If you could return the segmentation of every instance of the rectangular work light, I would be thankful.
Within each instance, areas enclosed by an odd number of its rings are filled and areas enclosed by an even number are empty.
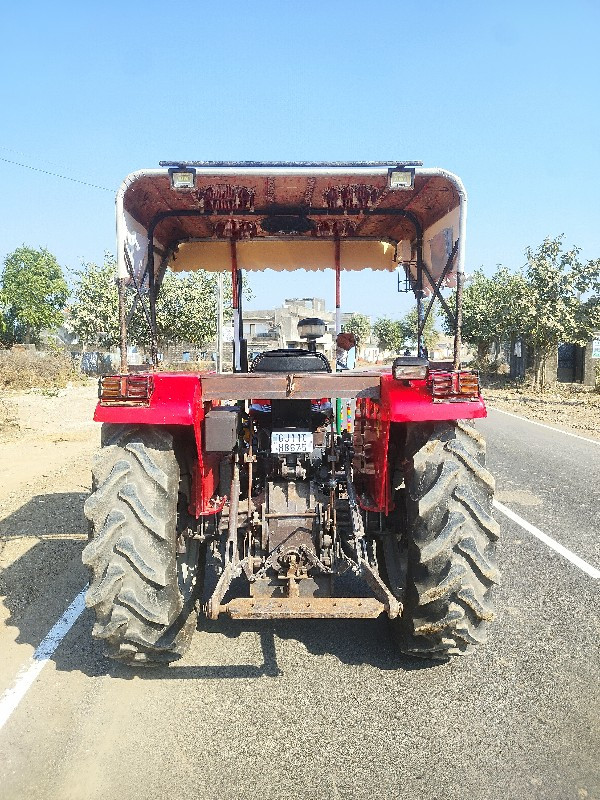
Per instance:
[[[392,366],[392,373],[395,379],[399,380],[422,379],[427,376],[428,368],[428,359],[418,357],[406,356],[402,356],[395,359]]]
[[[196,170],[192,168],[181,168],[175,167],[173,168],[169,168],[169,173],[171,185],[171,188],[175,190],[188,189],[193,189],[195,186],[195,182]]]
[[[414,168],[399,167],[389,169],[388,174],[388,185],[391,190],[412,190],[414,186],[414,180],[415,172]]]

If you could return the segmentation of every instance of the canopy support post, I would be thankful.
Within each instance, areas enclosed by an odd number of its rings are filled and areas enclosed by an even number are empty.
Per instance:
[[[148,272],[149,321],[151,340],[150,346],[151,352],[151,361],[154,368],[158,367],[158,338],[156,314],[156,303],[158,288],[156,285],[156,280],[154,258],[154,237],[155,223],[153,219],[148,229],[148,242],[146,271]]]
[[[464,272],[459,269],[456,276],[457,281],[456,292],[455,332],[454,345],[454,349],[453,370],[459,370],[461,365],[461,339],[462,317],[462,303],[464,280]]]
[[[336,237],[334,241],[335,280],[335,308],[336,306],[335,326],[336,340],[341,331],[341,246],[340,239]],[[343,403],[341,398],[335,398],[336,418],[335,430],[339,435],[342,431],[342,419],[341,421]],[[336,362],[336,371],[341,371],[341,367],[338,365],[337,356],[337,341],[334,350]]]
[[[438,298],[446,313],[449,321],[453,328],[456,328],[456,320],[455,316],[451,311],[445,299],[441,294],[440,290],[445,278],[452,266],[458,249],[459,240],[456,240],[443,271],[440,276],[439,280],[435,282],[427,268],[423,265],[424,270],[433,289],[433,293],[430,301],[424,313],[422,321],[419,325],[419,335],[423,334],[426,323],[436,299]]]
[[[154,256],[152,244],[149,242],[148,250],[149,278],[149,294],[150,316],[151,340],[151,359],[153,367],[158,367],[158,340],[156,314],[156,289],[154,265]]]
[[[127,345],[126,303],[125,302],[125,278],[118,278],[117,282],[119,310],[120,340],[120,372],[124,374],[128,372]]]
[[[148,264],[142,276],[141,285],[136,279],[132,261],[126,248],[124,251],[124,258],[128,272],[136,292],[135,299],[139,299],[151,333],[151,351],[153,355],[152,365],[157,367],[157,347],[156,314],[155,306],[153,303],[153,273],[148,272]],[[128,316],[125,316],[126,305],[125,292],[125,286],[123,282],[123,291],[122,298],[119,293],[119,312],[121,315],[121,300],[123,304],[124,326],[124,335],[127,336],[127,326],[133,317],[135,310],[135,304],[133,302]],[[146,274],[148,274],[149,286],[149,309],[147,308],[143,297],[141,288],[145,280]]]
[[[217,275],[217,373],[223,373],[223,273],[219,272]]]
[[[417,267],[416,286],[414,291],[417,305],[417,353],[418,357],[424,357],[425,353],[423,338],[423,333],[425,322],[423,300],[424,296],[423,283],[423,242],[422,231],[419,229],[417,233],[417,254]]]
[[[341,249],[340,239],[336,238],[334,241],[335,251],[335,300],[336,314],[335,327],[336,335],[341,332]]]
[[[234,331],[233,344],[233,372],[240,372],[239,353],[240,326],[238,300],[238,275],[236,241],[231,237],[230,242],[231,268],[232,292],[232,303]]]
[[[242,294],[242,279],[241,272],[238,267],[236,241],[233,237],[230,240],[231,264],[232,286],[232,300],[234,329],[233,352],[233,372],[248,372],[247,345],[243,333]]]

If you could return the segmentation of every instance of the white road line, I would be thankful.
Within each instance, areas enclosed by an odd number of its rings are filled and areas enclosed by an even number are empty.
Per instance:
[[[0,699],[0,730],[2,728],[45,666],[63,639],[85,608],[85,602],[84,597],[88,587],[86,586],[74,599],[62,616],[47,634],[29,660],[23,665],[10,688],[6,690]]]
[[[494,499],[493,503],[495,507],[510,519],[524,529],[538,538],[547,545],[593,578],[600,578],[600,570],[589,564],[571,551],[531,524],[507,507]]]
[[[515,414],[498,408],[492,405],[488,405],[489,409],[530,423],[569,436],[580,439],[589,443],[600,445],[600,440],[591,439],[562,429],[560,428],[545,424],[520,415]]]

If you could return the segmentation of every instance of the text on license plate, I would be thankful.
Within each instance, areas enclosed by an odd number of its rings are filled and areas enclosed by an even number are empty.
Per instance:
[[[273,431],[271,434],[271,453],[297,453],[312,452],[313,448],[313,435],[311,432],[299,431]]]

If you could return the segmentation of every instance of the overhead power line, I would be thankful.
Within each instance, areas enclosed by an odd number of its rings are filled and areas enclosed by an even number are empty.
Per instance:
[[[115,190],[78,179],[70,177],[57,173],[12,160],[0,156],[0,161],[15,165],[36,171],[49,175],[84,185],[113,193]]]
[[[18,150],[2,145],[0,145],[0,151],[4,151],[3,155],[9,154],[9,157],[13,158],[16,156],[27,162],[36,161],[40,161],[39,157],[30,153]],[[50,160],[44,156],[43,160],[46,165],[63,170],[70,171],[71,166],[61,162]]]

